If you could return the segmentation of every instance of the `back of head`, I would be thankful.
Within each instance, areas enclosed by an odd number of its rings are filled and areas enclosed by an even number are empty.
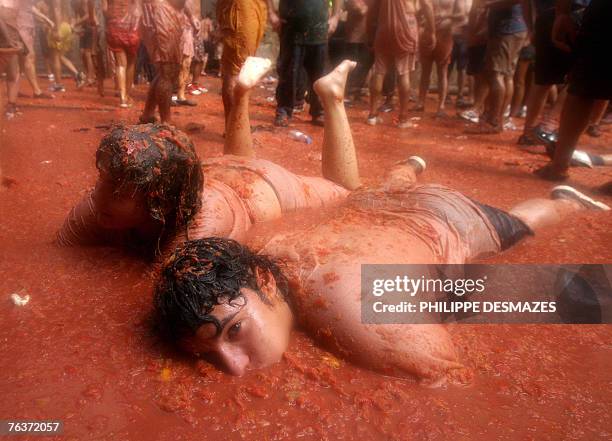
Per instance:
[[[96,164],[101,173],[113,180],[116,190],[129,186],[134,191],[143,192],[149,214],[153,220],[160,222],[165,227],[180,227],[186,225],[201,208],[201,192],[203,181],[201,164],[190,139],[185,134],[171,126],[160,124],[146,124],[129,126],[121,125],[113,127],[110,133],[103,138],[96,153]]]

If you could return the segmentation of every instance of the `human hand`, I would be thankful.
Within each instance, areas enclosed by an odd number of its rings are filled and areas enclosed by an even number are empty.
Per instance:
[[[571,52],[573,43],[575,42],[577,34],[576,26],[574,22],[568,14],[558,14],[555,18],[553,26],[551,38],[554,45],[565,52]]]
[[[328,36],[330,36],[334,34],[337,29],[339,20],[339,17],[336,15],[331,15],[328,21]]]
[[[269,14],[269,21],[271,26],[274,31],[279,32],[280,30],[281,25],[281,21],[278,15],[275,11],[270,10],[268,16]]]

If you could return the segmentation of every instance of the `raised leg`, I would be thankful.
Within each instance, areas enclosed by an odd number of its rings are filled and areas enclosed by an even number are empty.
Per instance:
[[[267,72],[270,68],[271,64],[270,60],[256,57],[248,57],[245,62],[238,76],[234,90],[233,102],[227,119],[224,150],[224,154],[228,154],[240,156],[254,157],[254,152],[253,148],[249,115],[249,101],[251,90]]]
[[[353,61],[346,60],[341,63],[329,74],[315,82],[314,89],[322,102],[326,116],[324,122],[324,135],[322,155],[322,173],[324,177],[350,190],[357,189],[360,185],[357,157],[348,119],[344,105],[344,96],[348,74],[357,64]]]

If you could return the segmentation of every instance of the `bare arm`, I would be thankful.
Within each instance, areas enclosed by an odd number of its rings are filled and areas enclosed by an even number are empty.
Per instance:
[[[53,21],[39,10],[36,6],[32,6],[32,11],[34,16],[40,21],[48,25],[49,27],[53,28],[55,25]]]
[[[272,28],[276,31],[278,32],[280,29],[281,22],[275,7],[273,0],[267,0],[268,12],[268,19]]]
[[[342,10],[342,0],[332,0],[332,12],[329,18],[328,23],[328,35],[332,35],[336,31]]]

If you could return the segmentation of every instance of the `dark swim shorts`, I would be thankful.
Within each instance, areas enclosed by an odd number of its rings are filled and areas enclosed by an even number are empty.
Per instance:
[[[475,201],[473,201],[482,211],[484,213],[495,229],[499,237],[502,251],[509,248],[518,242],[526,236],[534,234],[525,223],[515,216],[497,208]]]

